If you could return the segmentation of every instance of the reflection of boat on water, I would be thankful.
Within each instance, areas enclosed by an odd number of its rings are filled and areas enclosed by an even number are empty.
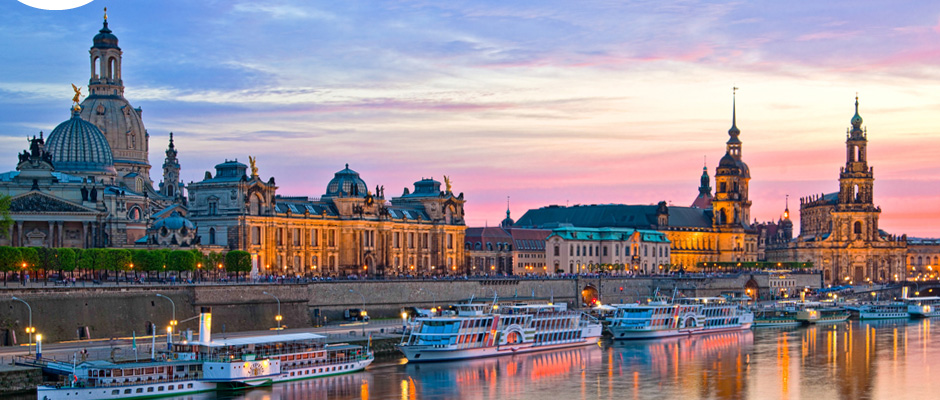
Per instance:
[[[372,375],[365,372],[358,372],[349,374],[329,376],[317,379],[285,382],[276,384],[272,386],[244,392],[239,392],[239,399],[252,400],[288,400],[317,398],[328,399],[356,399],[361,397],[363,385],[369,386],[372,381]],[[312,396],[315,392],[320,395]]]
[[[409,363],[405,365],[405,371],[419,398],[438,399],[457,399],[481,397],[472,395],[472,391],[486,391],[490,385],[494,385],[498,382],[513,379],[523,380],[531,384],[536,384],[542,381],[567,380],[586,369],[599,366],[603,363],[604,352],[596,346],[583,347],[533,353],[519,354],[511,356],[431,363]]]
[[[569,310],[565,304],[519,304],[503,305],[471,302],[453,305],[456,315],[442,315],[416,318],[398,347],[410,362],[443,361],[504,355],[583,346],[597,343],[602,333],[601,324],[594,318],[582,312]]]
[[[750,329],[755,315],[735,302],[731,302],[723,297],[680,298],[675,302],[658,301],[647,304],[626,304],[612,305],[618,308],[607,327],[614,339],[647,339],[742,330]]]

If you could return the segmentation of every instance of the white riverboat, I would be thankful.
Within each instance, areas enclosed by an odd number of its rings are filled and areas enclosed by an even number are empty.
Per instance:
[[[223,389],[237,389],[269,385],[273,383],[348,373],[362,370],[375,359],[370,350],[358,345],[324,343],[324,336],[311,333],[281,334],[211,340],[211,310],[205,306],[200,316],[200,336],[198,341],[174,344],[170,352],[162,353],[157,361],[119,363],[100,361],[84,362],[74,366],[65,374],[63,365],[47,363],[43,369],[67,375],[67,382],[38,386],[37,400],[80,400],[133,399],[179,395]]]
[[[927,318],[940,316],[940,297],[915,297],[903,299],[906,304],[907,304],[910,317],[915,318]]]
[[[861,320],[876,319],[896,319],[909,318],[908,305],[902,302],[876,302],[874,303],[847,305],[843,307],[850,312],[852,316]]]
[[[566,304],[507,304],[470,302],[451,306],[454,311],[444,311],[441,315],[414,318],[398,347],[410,362],[445,361],[513,354],[596,344],[602,335],[602,326],[596,319],[582,312],[568,310]]]
[[[626,304],[612,305],[618,309],[607,327],[614,339],[649,339],[749,329],[754,321],[754,314],[741,306],[722,297],[701,297],[697,298],[684,298],[672,303],[661,301],[645,304]]]

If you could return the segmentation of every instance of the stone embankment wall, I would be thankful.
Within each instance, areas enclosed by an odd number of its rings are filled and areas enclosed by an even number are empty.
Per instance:
[[[582,290],[596,290],[602,303],[632,302],[651,294],[658,288],[662,294],[671,294],[676,287],[686,296],[714,296],[731,291],[743,292],[745,285],[752,278],[764,287],[768,275],[753,276],[742,274],[734,277],[660,278],[606,278],[494,280],[337,281],[300,284],[251,284],[208,286],[51,287],[39,289],[23,289],[7,288],[0,297],[0,339],[4,331],[15,330],[19,344],[28,340],[22,329],[29,323],[26,306],[9,298],[16,295],[30,303],[34,325],[47,341],[83,339],[86,332],[94,339],[147,335],[150,324],[155,323],[158,332],[164,332],[174,310],[170,302],[155,295],[160,293],[173,299],[179,328],[197,330],[197,315],[202,305],[213,308],[213,333],[270,329],[276,324],[274,317],[278,314],[278,299],[284,326],[295,328],[315,326],[341,319],[344,309],[365,307],[373,318],[398,318],[402,307],[414,306],[427,308],[449,304],[471,298],[553,298],[556,303],[567,302],[572,308],[581,307]],[[819,287],[819,274],[795,275],[801,286]]]
[[[41,370],[37,368],[17,367],[6,365],[0,366],[0,397],[25,392],[34,391],[36,387],[41,381],[42,377]]]

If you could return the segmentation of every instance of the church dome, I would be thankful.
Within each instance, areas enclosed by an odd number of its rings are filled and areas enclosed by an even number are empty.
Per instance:
[[[77,111],[73,110],[71,118],[57,126],[48,137],[45,148],[52,154],[53,164],[58,171],[67,172],[84,172],[116,174],[111,147],[105,137],[96,126],[82,119]]]
[[[184,217],[177,211],[173,211],[169,217],[158,220],[152,225],[152,229],[158,230],[164,228],[173,231],[183,230],[184,228],[191,230],[195,228],[194,223]]]
[[[329,182],[326,194],[322,197],[365,197],[368,192],[366,183],[360,178],[359,173],[349,168],[347,163],[344,169],[335,173],[334,178]]]
[[[102,28],[96,36],[94,37],[93,42],[94,43],[93,47],[98,48],[115,48],[119,49],[118,44],[118,39],[112,32],[108,27],[107,20],[105,20]]]

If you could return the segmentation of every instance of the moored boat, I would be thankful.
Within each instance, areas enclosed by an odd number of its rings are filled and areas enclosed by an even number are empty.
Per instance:
[[[594,318],[582,312],[569,310],[565,304],[522,304],[470,303],[452,305],[453,313],[444,312],[440,315],[416,318],[404,334],[398,348],[410,362],[443,361],[474,358],[538,351],[596,344],[602,335],[602,325]]]
[[[305,379],[361,371],[375,359],[370,350],[359,345],[339,344],[325,344],[324,336],[311,333],[296,333],[243,337],[218,340],[211,340],[211,310],[204,306],[200,318],[199,341],[175,343],[169,352],[162,353],[160,359],[143,362],[122,362],[92,361],[70,366],[60,363],[43,363],[44,371],[67,376],[66,382],[38,386],[37,400],[75,400],[130,399],[171,396],[224,389],[236,389],[270,385],[277,382]]]
[[[915,318],[927,318],[940,316],[940,297],[915,297],[913,298],[907,298],[903,300],[907,305],[910,317]]]
[[[908,305],[901,302],[874,302],[876,303],[857,304],[844,306],[845,309],[848,310],[852,317],[862,320],[875,319],[894,319],[909,318]]]
[[[607,327],[614,339],[648,339],[749,329],[754,321],[754,314],[741,306],[722,297],[701,297],[699,298],[682,298],[673,303],[663,301],[651,302],[647,304],[628,304],[612,305],[618,308]]]

